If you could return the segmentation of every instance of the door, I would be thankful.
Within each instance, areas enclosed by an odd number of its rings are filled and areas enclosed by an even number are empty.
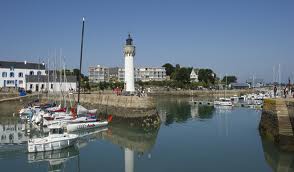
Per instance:
[[[36,84],[36,90],[38,93],[39,89],[39,84]]]

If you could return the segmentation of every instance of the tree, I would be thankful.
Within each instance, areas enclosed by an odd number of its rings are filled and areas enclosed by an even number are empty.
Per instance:
[[[233,83],[237,82],[237,77],[235,76],[226,76],[222,79],[222,83],[223,82],[227,84]]]
[[[181,82],[183,82],[185,84],[189,83],[190,81],[190,75],[192,68],[187,68],[183,67],[178,70],[176,70],[175,76],[175,80]]]
[[[166,71],[166,75],[169,76],[175,71],[175,67],[171,64],[169,63],[164,64],[162,67],[164,67]]]
[[[216,75],[215,74],[211,69],[200,69],[198,73],[198,77],[199,81],[204,82],[207,84],[214,84],[215,82]]]

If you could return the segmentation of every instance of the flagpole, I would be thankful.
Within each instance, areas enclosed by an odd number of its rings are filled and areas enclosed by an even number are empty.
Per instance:
[[[80,59],[80,66],[79,70],[78,85],[78,105],[80,101],[80,94],[81,80],[81,76],[82,64],[83,48],[84,31],[84,26],[85,20],[83,16],[82,31],[81,44]]]

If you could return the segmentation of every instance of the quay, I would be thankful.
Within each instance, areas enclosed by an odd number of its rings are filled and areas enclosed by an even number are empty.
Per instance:
[[[114,116],[113,120],[128,120],[132,123],[140,125],[139,121],[150,121],[145,125],[156,125],[160,123],[160,119],[157,113],[155,101],[155,97],[145,96],[141,97],[135,96],[124,96],[112,94],[91,93],[89,94],[80,94],[80,104],[88,109],[97,109],[97,114],[110,114]],[[60,96],[50,96],[50,100],[55,99],[53,100],[60,101]],[[47,101],[47,96],[42,96],[41,101]],[[77,101],[77,96],[74,94],[72,97]]]
[[[273,141],[283,150],[294,151],[294,99],[284,99],[279,98],[275,99],[265,99],[264,102],[259,128],[261,135],[265,136],[269,138]]]
[[[28,102],[29,102],[38,98],[38,94],[31,94],[24,96],[20,96],[17,94],[5,93],[1,93],[0,96],[0,103],[12,101]]]
[[[148,95],[153,96],[177,96],[201,98],[208,98],[213,99],[226,96],[226,97],[239,96],[245,95],[248,94],[253,93],[254,91],[249,89],[239,90],[225,90],[227,91],[221,90],[168,90],[158,90],[154,89],[149,92]]]

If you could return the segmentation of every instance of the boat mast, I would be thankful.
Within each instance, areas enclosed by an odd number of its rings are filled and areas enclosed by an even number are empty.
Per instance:
[[[79,70],[78,85],[78,103],[79,105],[80,97],[80,93],[81,81],[81,77],[82,63],[83,47],[84,30],[84,24],[85,20],[83,16],[82,28],[82,32],[81,43],[80,60],[80,66]]]

